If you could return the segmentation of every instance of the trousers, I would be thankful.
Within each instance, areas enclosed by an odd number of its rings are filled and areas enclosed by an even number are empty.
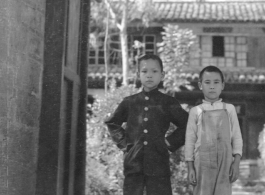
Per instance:
[[[146,191],[146,195],[172,195],[172,190],[171,185],[170,176],[161,177],[159,176],[149,176],[141,174],[130,174],[125,176],[123,190],[123,194],[126,195],[143,195],[145,190]]]

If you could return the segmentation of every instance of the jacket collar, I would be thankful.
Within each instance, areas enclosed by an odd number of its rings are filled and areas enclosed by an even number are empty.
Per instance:
[[[156,88],[152,90],[148,92],[147,92],[143,89],[142,88],[142,93],[146,96],[151,96],[158,93],[159,92],[158,88]]]
[[[214,102],[210,102],[203,99],[203,101],[202,99],[203,103],[209,104],[213,104],[222,102],[222,101],[221,97],[220,99]]]

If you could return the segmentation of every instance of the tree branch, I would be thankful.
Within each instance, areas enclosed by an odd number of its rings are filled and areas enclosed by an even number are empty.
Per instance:
[[[127,14],[128,9],[127,11],[128,7],[127,9],[128,4],[128,0],[125,0],[125,1],[123,5],[122,14],[121,29],[120,28],[121,31],[125,30],[126,27],[127,29],[127,16],[128,12]]]
[[[114,20],[116,25],[117,25],[117,26],[121,31],[121,25],[118,21],[117,16],[114,11],[113,8],[110,3],[109,0],[104,0],[104,1],[106,5],[109,10],[110,14]]]

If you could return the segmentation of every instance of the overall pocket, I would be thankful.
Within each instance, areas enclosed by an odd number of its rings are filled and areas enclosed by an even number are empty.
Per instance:
[[[202,168],[209,168],[213,169],[217,168],[217,155],[216,146],[212,144],[210,144],[207,146],[200,147],[199,154],[200,164]]]

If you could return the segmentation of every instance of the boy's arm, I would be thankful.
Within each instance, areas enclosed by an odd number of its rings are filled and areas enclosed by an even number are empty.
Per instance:
[[[187,161],[188,171],[188,179],[190,184],[195,186],[197,182],[196,179],[196,172],[194,166],[194,161]]]
[[[235,154],[234,157],[234,159],[231,166],[229,175],[230,177],[230,182],[232,183],[236,181],[238,179],[239,175],[239,168],[241,156],[240,154]]]
[[[127,121],[128,110],[127,109],[127,103],[125,99],[119,104],[119,105],[115,111],[110,117],[105,120],[105,124],[106,124],[110,133],[110,135],[113,141],[116,143],[117,147],[121,149],[122,150],[126,148],[125,131],[122,127],[122,124]]]
[[[236,111],[234,106],[233,105],[230,114],[231,125],[232,137],[232,145],[233,155],[238,154],[241,156],[242,156],[243,141],[242,138],[241,132],[237,115]]]
[[[234,161],[232,161],[238,165],[240,164],[241,156],[240,154],[235,154],[234,157]]]
[[[176,99],[173,104],[170,107],[169,114],[170,120],[173,124],[177,126],[177,130],[175,130],[172,134],[165,138],[168,145],[168,149],[172,152],[173,152],[183,146],[185,142],[185,135],[187,122],[188,118],[188,114],[181,106],[178,102]]]
[[[197,139],[196,131],[197,133],[197,110],[196,108],[192,108],[189,113],[189,116],[187,126],[185,141],[185,161],[187,162],[188,170],[188,179],[190,184],[195,186],[197,184],[196,177],[196,172],[194,166],[194,159],[195,161],[194,154],[195,143]]]
[[[198,133],[198,127],[197,122],[198,124],[198,119],[197,108],[195,107],[189,111],[189,115],[186,132],[185,141],[185,153],[184,151],[185,157],[185,161],[194,161],[195,159],[195,153],[194,155],[195,148],[195,144],[198,138],[197,131]]]
[[[234,156],[233,162],[230,169],[230,182],[233,182],[237,180],[239,176],[239,167],[242,154],[243,141],[242,138],[241,132],[237,115],[234,105],[232,108],[230,112],[231,127],[232,135],[232,142],[233,158]]]

